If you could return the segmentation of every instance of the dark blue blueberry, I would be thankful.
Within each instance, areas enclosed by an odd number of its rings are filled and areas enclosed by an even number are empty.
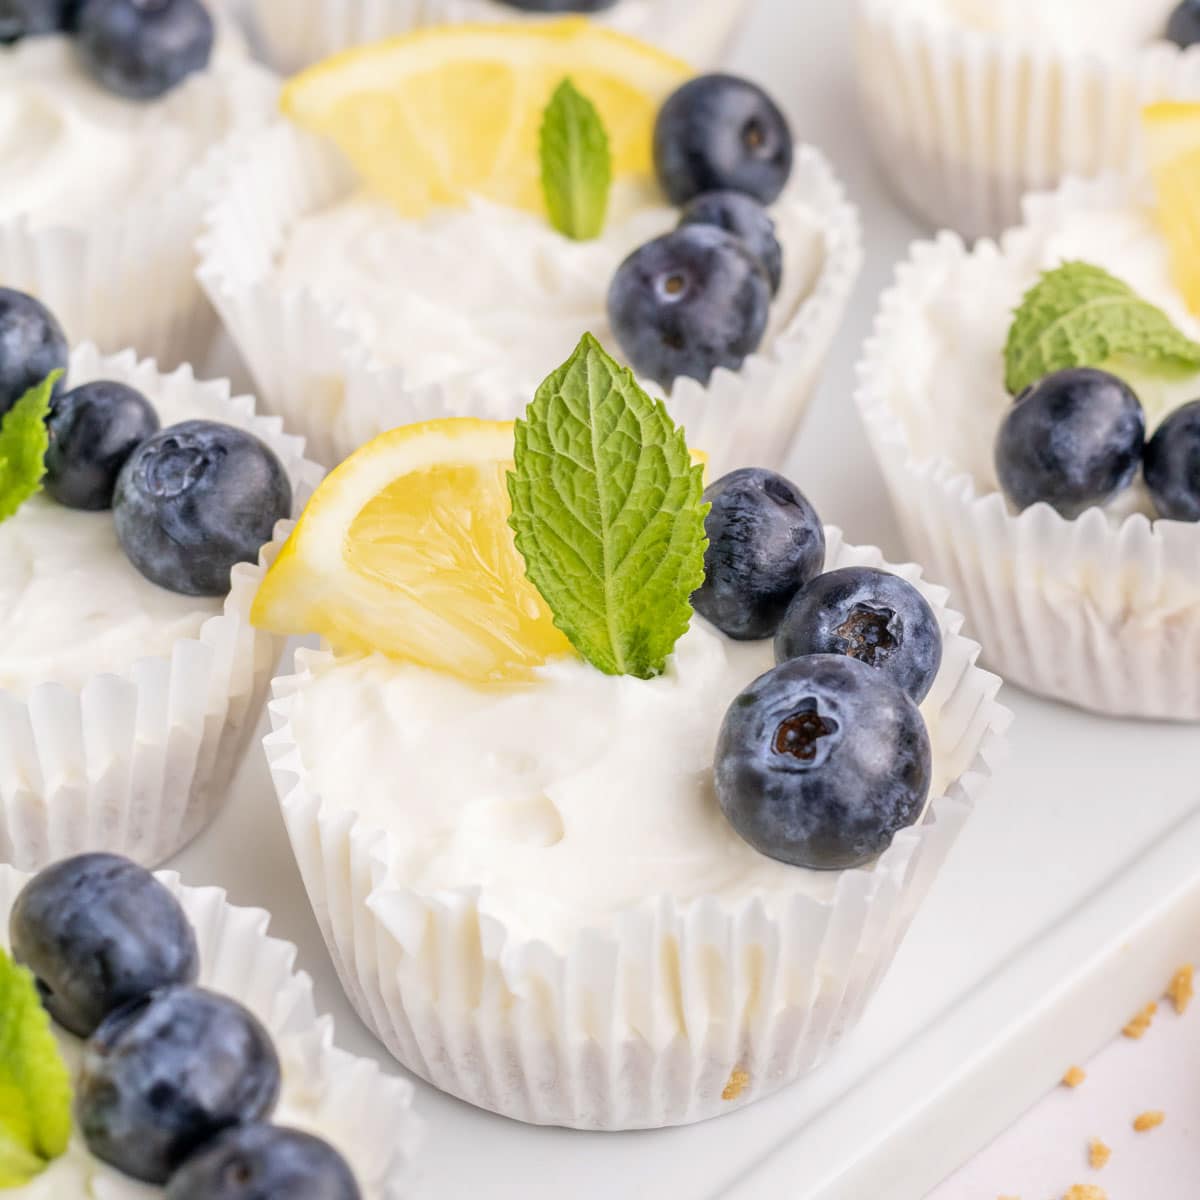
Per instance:
[[[1200,42],[1200,0],[1182,0],[1171,14],[1167,25],[1166,38],[1180,47],[1185,49]]]
[[[278,1099],[281,1081],[279,1061],[267,1031],[247,1009],[231,999],[195,987],[167,987],[111,1013],[85,1045],[76,1098],[77,1124],[92,1154],[134,1178],[163,1185],[186,1158],[227,1129],[268,1118]]]
[[[0,0],[0,43],[12,43],[27,37],[57,33],[70,28],[78,0]]]
[[[46,456],[45,490],[56,502],[76,509],[101,510],[111,507],[113,493],[120,470],[137,447],[160,429],[156,411],[141,393],[119,382],[97,381],[86,383],[56,397],[47,423],[50,441]]]
[[[722,477],[706,490],[703,498],[713,505],[705,522],[709,543],[705,557],[705,582],[691,597],[696,611],[727,635],[738,640],[758,640],[773,636],[798,590],[820,573],[824,565],[826,546],[824,530],[818,514],[800,490],[784,477],[767,470],[743,468]]]
[[[921,713],[909,695],[863,663],[844,656],[816,655],[789,661],[757,679],[732,702],[718,738],[714,767],[717,794],[724,814],[739,835],[761,853],[792,865],[817,869],[846,869],[866,864],[887,849],[897,831],[916,822],[924,808],[931,781],[931,745]]]
[[[361,1200],[361,1194],[349,1167],[341,1155],[325,1141],[297,1130],[255,1123],[226,1132],[190,1158],[169,1181],[165,1200]]]
[[[597,13],[614,7],[618,0],[499,0],[503,4],[521,11],[540,13]]]
[[[254,562],[262,545],[271,539],[275,523],[291,513],[291,487],[285,471],[276,454],[253,434],[218,422],[191,420],[169,427],[138,446],[120,473],[112,503],[118,539],[132,563],[153,583],[186,595],[223,595],[229,590],[231,569],[239,562]]]
[[[1164,519],[1200,523],[1200,399],[1183,406],[1169,415],[1150,440],[1145,453],[1145,479],[1157,512]]]
[[[77,45],[85,68],[104,88],[130,99],[145,100],[160,97],[208,64],[216,35],[211,17],[201,0],[85,0],[77,21]]]
[[[1131,484],[1141,463],[1145,438],[1145,419],[1139,400],[1122,380],[1104,371],[1087,368],[1071,368],[1051,374],[1019,394],[1000,427],[995,448],[995,464],[1001,487],[1012,503],[1021,511],[1038,502],[1046,502],[1070,520],[1089,508],[1103,504]]]
[[[108,854],[89,854],[58,862],[35,876],[19,894],[10,915],[10,940],[15,958],[29,968],[37,979],[44,1005],[55,1020],[70,1032],[86,1037],[114,1010],[165,985],[194,982],[198,969],[198,952],[193,931],[177,899],[146,870],[126,859]]]
[[[926,697],[939,671],[942,655],[942,639],[935,613],[918,590],[897,575],[871,567],[846,567],[819,576],[800,589],[784,617],[775,641],[777,663],[813,654],[843,654],[867,664],[909,694],[918,704]]]
[[[770,283],[764,267],[741,240],[711,225],[691,225],[653,240],[632,253],[617,270],[608,295],[608,316],[624,353],[635,372],[667,388],[681,375],[707,383],[716,367],[739,370],[746,357],[758,349],[766,329],[770,303]]]
[[[52,371],[67,369],[69,353],[66,337],[59,323],[46,307],[29,295],[7,288],[0,288],[0,416],[4,415],[31,388],[43,382]],[[61,379],[56,392],[63,386]]]
[[[681,226],[696,224],[716,226],[741,239],[766,270],[773,294],[777,292],[782,281],[783,265],[783,249],[777,237],[775,225],[766,208],[745,193],[733,191],[718,191],[704,194],[691,201],[684,210],[680,222]]]
[[[767,205],[776,200],[788,182],[793,164],[793,140],[786,117],[763,88],[747,80],[726,74],[708,74],[689,81],[668,98],[659,113],[654,133],[654,159],[660,184],[671,202],[680,207],[703,193],[720,190],[743,191]]]

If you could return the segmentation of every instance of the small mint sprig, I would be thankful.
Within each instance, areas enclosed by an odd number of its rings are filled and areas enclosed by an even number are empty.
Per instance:
[[[557,88],[545,110],[540,133],[541,178],[548,215],[553,226],[567,237],[577,240],[588,240],[599,236],[605,223],[612,180],[611,154],[608,137],[600,116],[594,105],[566,77]]]
[[[1013,396],[1052,372],[1078,366],[1105,368],[1123,376],[1173,378],[1200,370],[1200,345],[1180,332],[1163,311],[1143,299],[1128,285],[1105,270],[1088,262],[1074,261],[1044,273],[1037,284],[1025,295],[1011,326],[1005,350],[1006,387]]]
[[[69,1075],[31,974],[17,965],[0,949],[0,1189],[20,1188],[45,1169],[49,1162],[66,1152],[71,1126],[71,1092]]]
[[[703,467],[693,462],[683,430],[675,425],[662,402],[654,399],[587,334],[567,362],[542,384],[524,419],[516,423],[514,468],[507,477],[513,512],[510,521],[528,576],[551,608],[555,623],[584,658],[605,673],[650,678],[661,673],[673,648],[691,623],[691,595],[703,583],[708,505],[703,500]]]
[[[12,517],[24,502],[39,491],[45,474],[45,455],[50,443],[46,423],[54,388],[64,372],[56,370],[40,383],[29,389],[0,420],[0,522]]]

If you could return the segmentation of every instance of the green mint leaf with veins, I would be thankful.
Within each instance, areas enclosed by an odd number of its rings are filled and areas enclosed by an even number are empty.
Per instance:
[[[540,134],[540,153],[542,185],[550,221],[557,230],[576,241],[597,238],[604,228],[612,179],[612,166],[608,137],[596,107],[565,78],[553,95],[544,113]]]
[[[60,370],[53,372],[41,383],[28,390],[0,420],[0,522],[13,516],[24,502],[39,491],[45,473],[44,458],[50,442],[46,422],[54,387],[64,372]]]
[[[42,1005],[32,976],[0,949],[0,1189],[20,1187],[42,1171],[51,1160],[66,1152],[71,1126],[71,1091],[69,1074],[51,1028],[50,1019]]]
[[[1005,351],[1006,387],[1013,396],[1052,372],[1074,366],[1104,368],[1123,377],[1174,379],[1200,370],[1200,345],[1180,332],[1163,311],[1141,298],[1132,288],[1100,267],[1076,260],[1045,273],[1023,299],[1010,330]]]
[[[703,583],[708,505],[703,501],[703,467],[693,462],[683,430],[675,425],[662,402],[647,396],[628,370],[618,365],[589,333],[569,359],[542,384],[524,419],[516,422],[514,468],[508,478],[516,545],[525,559],[527,575],[549,605],[557,625],[584,658],[605,673],[649,678],[658,674],[692,618],[691,595]]]

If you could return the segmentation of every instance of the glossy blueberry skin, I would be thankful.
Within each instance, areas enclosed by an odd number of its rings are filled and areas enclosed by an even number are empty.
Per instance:
[[[84,66],[103,87],[128,99],[151,100],[166,94],[192,74],[207,67],[216,35],[211,17],[201,0],[86,0],[77,20],[77,46]]]
[[[658,238],[635,250],[618,268],[608,294],[608,317],[623,351],[634,371],[669,390],[675,379],[684,375],[706,384],[719,366],[736,371],[761,342],[767,326],[771,294],[766,270],[741,240],[711,225],[690,225]]]
[[[1131,484],[1141,464],[1145,439],[1145,418],[1139,399],[1123,381],[1106,372],[1088,368],[1072,368],[1051,374],[1019,395],[999,429],[995,449],[995,464],[1001,487],[1013,505],[1022,510],[1038,502],[1047,502],[1067,519],[1073,519],[1089,508],[1103,504]]]
[[[39,873],[24,886],[11,911],[9,927],[13,956],[35,974],[45,1008],[60,1025],[78,1036],[89,1037],[110,1013],[160,987],[195,981],[200,962],[194,933],[178,901],[149,871],[120,856],[95,853],[60,861]]]
[[[618,0],[499,0],[509,7],[522,11],[538,13],[595,13],[614,8]]]
[[[31,389],[38,385],[54,370],[67,370],[69,350],[65,334],[58,322],[46,307],[29,295],[7,288],[0,288],[0,418]],[[61,379],[56,388],[56,395],[62,386]]]
[[[931,781],[931,745],[922,716],[909,695],[863,663],[844,656],[816,655],[789,661],[755,680],[736,698],[727,713],[718,738],[714,764],[716,790],[722,810],[739,836],[765,855],[793,865],[815,869],[845,869],[867,864],[887,849],[897,831],[914,823],[923,811]]]
[[[263,1124],[249,1124],[225,1132],[185,1162],[166,1187],[166,1200],[355,1200],[361,1200],[361,1194],[346,1160],[326,1141],[296,1130]]]
[[[1183,0],[1172,13],[1168,21],[1166,32],[1167,39],[1184,49],[1200,42],[1200,0]]]
[[[782,280],[783,268],[783,250],[776,234],[776,227],[766,208],[749,195],[735,191],[715,191],[697,197],[684,208],[679,226],[696,224],[716,226],[741,239],[766,270],[773,295],[777,293]]]
[[[0,43],[13,43],[26,37],[57,33],[71,27],[77,5],[76,0],[0,0]]]
[[[1200,399],[1183,406],[1170,414],[1159,427],[1146,448],[1144,465],[1145,479],[1158,515],[1164,519],[1200,523]]]
[[[728,189],[748,194],[767,205],[777,200],[790,176],[793,163],[793,140],[786,117],[764,90],[748,80],[725,74],[708,74],[690,80],[668,98],[659,113],[654,133],[654,160],[660,185],[671,202],[681,207],[703,193]]]
[[[56,502],[75,509],[96,511],[110,508],[119,472],[136,447],[159,431],[158,413],[140,392],[119,382],[95,380],[55,397],[47,423],[50,441],[46,456],[45,490]]]
[[[236,563],[256,561],[260,547],[270,540],[277,521],[290,515],[292,496],[287,474],[275,453],[253,434],[217,422],[193,420],[170,426],[137,447],[119,475],[112,503],[117,534],[127,556],[146,578],[177,593],[196,595],[223,595],[229,590],[231,569]]]
[[[269,1034],[252,1014],[234,1000],[196,987],[178,986],[157,991],[110,1014],[86,1043],[76,1093],[76,1117],[90,1152],[133,1178],[163,1185],[188,1156],[229,1128],[268,1118],[278,1099],[281,1084],[280,1065]]]
[[[935,613],[918,590],[899,576],[871,567],[845,567],[820,575],[800,589],[784,617],[775,639],[776,662],[781,663],[807,655],[822,654],[846,655],[866,664],[910,695],[918,704],[926,697],[938,673],[942,658],[942,639]]]
[[[727,635],[738,640],[760,640],[773,636],[797,591],[822,571],[826,550],[825,530],[813,506],[794,484],[778,474],[764,469],[742,468],[724,476],[706,489],[704,499],[712,505],[705,524],[709,543],[705,557],[705,583],[691,596],[694,610]]]

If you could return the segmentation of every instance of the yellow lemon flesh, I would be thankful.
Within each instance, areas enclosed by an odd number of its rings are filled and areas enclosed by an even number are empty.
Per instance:
[[[539,158],[539,132],[544,110],[557,85],[567,76],[597,106],[608,133],[615,177],[651,174],[652,135],[656,114],[664,99],[692,74],[687,64],[634,39],[575,17],[532,25],[466,25],[431,28],[340,54],[297,75],[284,89],[281,107],[295,122],[336,142],[370,189],[384,195],[404,216],[417,219],[438,206],[461,205],[470,194],[538,213],[544,211]]]
[[[1147,107],[1142,114],[1149,160],[1158,200],[1159,222],[1170,251],[1174,280],[1194,314],[1200,315],[1200,103],[1163,102]]]
[[[519,681],[552,657],[574,653],[539,593],[530,583],[507,521],[511,511],[506,482],[515,444],[512,423],[449,418],[393,430],[368,443],[332,472],[317,490],[257,594],[251,614],[255,626],[284,634],[320,633],[337,652],[381,652],[479,683]]]

